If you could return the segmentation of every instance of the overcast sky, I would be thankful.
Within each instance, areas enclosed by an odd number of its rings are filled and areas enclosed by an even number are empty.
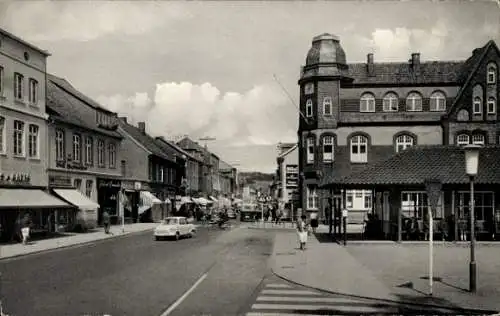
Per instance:
[[[194,139],[204,136],[217,137],[208,147],[229,163],[238,163],[241,169],[271,172],[275,169],[276,142],[296,142],[298,115],[296,108],[273,79],[275,73],[294,100],[298,102],[298,75],[314,36],[326,32],[338,35],[349,62],[364,61],[367,53],[374,52],[376,61],[406,61],[412,52],[420,52],[422,60],[451,59],[467,59],[474,48],[484,45],[491,38],[500,45],[500,6],[492,1],[415,1],[246,2],[240,1],[183,2],[65,1],[21,1],[0,3],[0,26],[50,52],[48,68],[51,73],[66,78],[78,89],[133,122],[146,121],[149,134],[170,137],[187,133]]]

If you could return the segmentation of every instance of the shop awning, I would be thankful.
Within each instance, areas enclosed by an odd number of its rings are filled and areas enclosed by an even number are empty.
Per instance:
[[[54,189],[53,191],[61,198],[67,202],[77,207],[82,210],[94,210],[99,209],[100,205],[96,203],[81,193],[77,190],[73,189]]]
[[[39,189],[14,189],[2,188],[0,191],[0,208],[72,208],[73,206]]]
[[[140,191],[140,202],[138,210],[138,213],[141,214],[143,213],[150,208],[155,204],[159,204],[163,203],[161,200],[154,196],[151,192],[145,191]]]
[[[215,197],[211,196],[208,197],[214,202],[218,202],[218,201]]]
[[[193,201],[190,197],[184,196],[182,198],[181,196],[180,203],[180,204],[191,203],[193,203]]]
[[[169,204],[171,204],[172,203],[170,199],[166,199],[164,202],[164,203]]]
[[[210,203],[212,202],[202,197],[198,198],[193,198],[194,202],[201,205],[205,205],[209,203]]]

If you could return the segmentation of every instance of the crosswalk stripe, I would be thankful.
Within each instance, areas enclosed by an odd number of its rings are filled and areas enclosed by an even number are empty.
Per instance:
[[[298,302],[321,303],[347,303],[360,302],[356,300],[338,297],[294,297],[272,296],[259,296],[256,300],[260,302],[264,301],[269,302]]]
[[[266,284],[266,287],[273,288],[291,288],[291,286],[284,284],[277,284],[274,283],[270,284]]]
[[[285,295],[322,295],[320,294],[315,292],[304,290],[279,290],[269,289],[265,289],[261,291],[261,294],[266,294]]]
[[[351,313],[354,309],[356,313],[373,313],[381,311],[378,307],[360,306],[355,306],[357,307],[349,306],[325,305],[305,305],[283,304],[252,304],[252,310],[285,310],[294,311],[298,310],[303,311],[317,311],[322,310],[329,311],[327,310],[336,311],[351,311]],[[393,312],[397,312],[397,308],[391,311]]]

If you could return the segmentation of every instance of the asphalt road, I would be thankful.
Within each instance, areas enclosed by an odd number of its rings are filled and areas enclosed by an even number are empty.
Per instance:
[[[107,315],[160,316],[202,277],[203,281],[168,315],[238,315],[240,310],[246,306],[261,281],[269,272],[269,259],[271,255],[274,233],[240,228],[225,231],[200,228],[196,238],[177,241],[154,241],[151,232],[99,242],[92,245],[25,257],[1,262],[2,282],[1,294],[3,299],[4,312],[17,316],[49,315],[53,316],[86,315]]]

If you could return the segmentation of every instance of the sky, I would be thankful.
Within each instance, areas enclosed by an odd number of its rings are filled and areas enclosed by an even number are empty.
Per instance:
[[[349,62],[364,62],[368,53],[374,53],[375,61],[407,61],[412,52],[420,52],[422,60],[460,60],[468,58],[474,49],[493,39],[500,45],[500,5],[492,1],[405,1],[271,1],[267,2],[221,1],[198,2],[194,1],[131,1],[0,1],[0,26],[51,53],[48,62],[48,71],[67,80],[79,90],[135,124],[145,120],[148,133],[173,139],[187,134],[194,140],[204,137],[217,138],[207,143],[209,149],[240,170],[274,172],[276,166],[277,142],[297,142],[298,111],[296,107],[299,89],[297,82],[313,37],[326,32],[338,35]]]

